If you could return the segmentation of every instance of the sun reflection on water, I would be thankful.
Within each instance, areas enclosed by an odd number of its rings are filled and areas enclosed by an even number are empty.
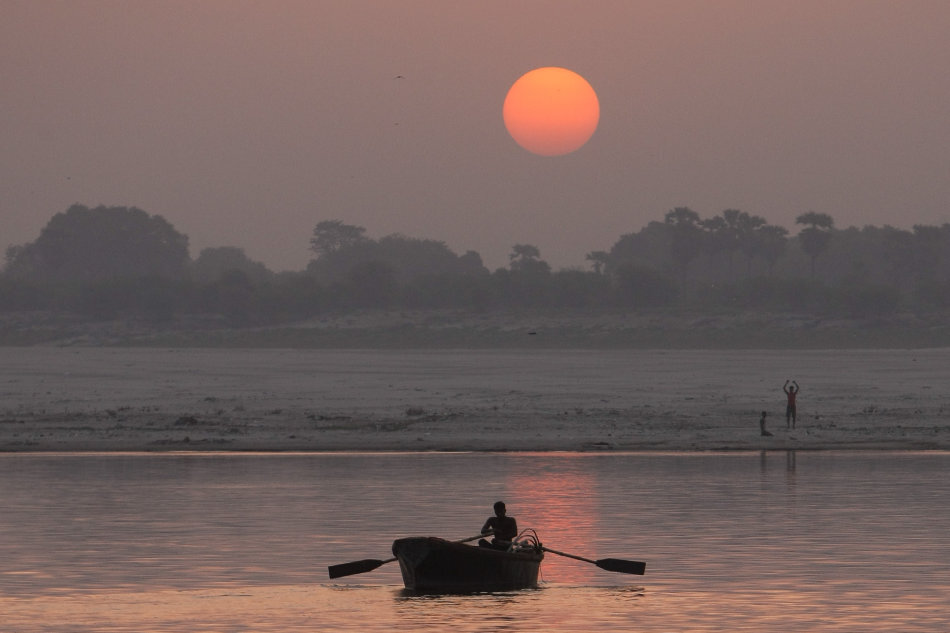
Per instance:
[[[590,558],[600,558],[590,552],[591,545],[598,541],[597,524],[599,516],[594,475],[570,466],[570,460],[564,460],[557,469],[541,468],[533,472],[513,475],[508,484],[524,495],[518,506],[518,511],[525,519],[520,520],[519,526],[522,530],[528,527],[535,529],[544,544],[553,549]],[[542,578],[550,582],[583,584],[602,572],[592,565],[548,553],[542,565]]]

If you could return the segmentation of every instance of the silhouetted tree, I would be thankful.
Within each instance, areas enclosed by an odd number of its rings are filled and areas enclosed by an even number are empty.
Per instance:
[[[701,223],[708,233],[707,241],[713,251],[724,251],[728,257],[729,278],[734,278],[733,269],[733,259],[735,253],[740,252],[745,256],[747,263],[747,274],[751,277],[751,264],[758,251],[756,231],[767,223],[764,219],[736,209],[725,209],[720,216],[706,220]]]
[[[905,278],[913,274],[916,259],[914,237],[910,232],[887,225],[880,230],[880,253],[883,261],[887,264],[890,274],[890,282],[899,283],[901,279]]]
[[[609,280],[601,273],[572,269],[564,269],[552,274],[552,304],[558,307],[578,308],[603,307],[609,302],[610,287]]]
[[[673,269],[671,257],[672,250],[671,227],[663,222],[651,221],[639,232],[622,235],[609,251],[609,265],[607,273],[613,275],[620,266],[627,265],[643,266],[661,270]]]
[[[404,284],[418,278],[436,274],[459,274],[484,275],[488,273],[482,264],[480,256],[471,250],[460,258],[441,241],[411,238],[396,234],[377,240],[361,239],[324,254],[308,264],[308,272],[325,283],[339,282],[347,279],[354,268],[372,262],[384,263],[391,271],[397,283]]]
[[[54,215],[35,242],[8,251],[9,262],[6,270],[13,277],[53,280],[93,281],[115,279],[126,279],[150,276],[171,279],[182,278],[189,262],[188,238],[175,230],[173,226],[160,216],[151,216],[136,207],[109,207],[101,206],[91,209],[82,205],[74,205],[65,212]]]
[[[839,290],[836,297],[837,308],[845,314],[853,318],[868,318],[889,315],[897,311],[900,301],[900,294],[896,288],[886,285],[854,282],[844,284]]]
[[[942,260],[946,259],[946,254],[949,247],[947,225],[941,227],[918,225],[913,226],[916,255],[914,270],[914,275],[919,282],[932,280],[937,277]]]
[[[787,245],[787,237],[788,231],[784,227],[773,225],[765,225],[758,228],[755,233],[756,241],[756,251],[766,262],[768,266],[768,273],[771,277],[776,263],[785,252]]]
[[[0,275],[0,312],[31,311],[50,308],[51,299],[49,289],[37,282],[12,278],[6,275]]]
[[[474,274],[482,275],[488,272],[479,253],[473,250],[468,250],[463,255],[459,256],[458,260],[462,271]]]
[[[830,215],[812,213],[800,215],[799,247],[787,256],[788,231],[742,211],[729,209],[705,221],[687,207],[677,207],[636,232],[622,235],[608,252],[592,251],[584,257],[593,270],[569,269],[553,273],[535,245],[515,244],[507,266],[489,274],[476,251],[457,256],[444,243],[396,234],[376,240],[365,237],[363,229],[334,221],[321,222],[310,245],[317,254],[304,272],[274,274],[236,247],[205,248],[193,263],[187,258],[187,240],[163,220],[133,208],[88,208],[78,205],[53,217],[36,242],[7,248],[5,269],[0,275],[0,308],[6,322],[15,311],[61,311],[90,318],[167,320],[186,314],[219,320],[234,326],[299,319],[333,311],[401,307],[436,309],[542,308],[657,307],[718,310],[789,310],[860,317],[889,317],[899,309],[946,310],[950,305],[950,226],[914,226],[912,231],[872,227],[836,229]],[[820,284],[799,273],[810,257],[813,278],[816,258],[821,257],[827,273]],[[749,278],[735,281],[731,262],[736,252],[746,258]],[[752,275],[760,257],[768,266],[768,277]],[[682,293],[689,272],[689,293]]]
[[[550,273],[550,267],[547,263],[540,259],[540,252],[537,247],[529,244],[515,244],[512,248],[512,252],[509,256],[509,267],[512,272],[528,274],[546,274]]]
[[[834,223],[832,217],[827,214],[812,212],[799,215],[796,219],[797,224],[806,225],[806,228],[802,229],[798,235],[802,250],[810,257],[811,265],[811,277],[815,278],[815,264],[817,257],[826,251],[831,240]]]
[[[98,319],[143,318],[155,321],[168,321],[181,309],[182,299],[185,295],[181,282],[153,276],[112,278],[77,284],[77,291],[69,303],[70,309]]]
[[[266,313],[269,307],[262,305],[257,287],[245,271],[232,268],[215,277],[210,283],[202,287],[200,292],[202,303],[208,311],[224,316],[234,324],[247,324],[256,318],[258,314]]]
[[[760,237],[758,231],[766,225],[766,220],[760,216],[752,215],[740,211],[736,218],[737,241],[739,250],[746,257],[747,271],[747,275],[752,276],[752,262],[760,250]]]
[[[350,270],[346,284],[346,293],[355,307],[389,307],[395,299],[398,288],[395,271],[386,263],[378,261],[369,261],[358,264]]]
[[[15,260],[18,258],[25,247],[24,245],[13,245],[8,247],[5,253],[4,268],[4,272],[8,271]]]
[[[677,298],[677,289],[674,281],[664,276],[654,269],[627,263],[618,267],[615,276],[615,284],[618,298],[621,303],[631,305],[638,308],[663,306],[671,303]]]
[[[487,274],[487,269],[482,265],[480,256],[472,250],[459,257],[443,242],[437,240],[413,238],[398,234],[393,234],[380,239],[374,247],[367,245],[368,249],[374,252],[374,259],[384,262],[391,267],[400,283],[404,283],[410,280],[435,274]]]
[[[413,279],[402,287],[401,294],[407,307],[436,309],[447,308],[482,309],[489,306],[491,297],[490,275],[486,271],[485,275],[434,274]]]
[[[260,283],[269,279],[272,275],[265,265],[248,258],[243,249],[236,247],[215,247],[203,249],[191,266],[192,278],[198,281],[207,282],[215,281],[230,272],[239,271],[244,274],[249,282]]]
[[[664,219],[665,224],[672,230],[671,241],[671,256],[673,264],[679,271],[681,283],[685,286],[689,265],[699,254],[702,246],[703,234],[702,224],[699,215],[687,207],[677,207],[665,214]]]
[[[714,217],[701,220],[701,226],[705,234],[705,240],[704,249],[712,260],[720,253],[725,253],[728,263],[729,277],[732,278],[732,272],[733,254],[735,247],[732,236],[726,229],[726,224],[723,216],[714,216]]]
[[[597,275],[603,274],[610,261],[610,255],[604,251],[593,251],[585,255],[585,260],[591,262],[594,273],[599,274]]]
[[[345,224],[338,220],[326,220],[318,223],[314,229],[310,242],[310,250],[320,257],[334,253],[359,243],[368,239],[364,236],[365,228],[358,226]]]
[[[268,302],[268,314],[275,319],[294,319],[310,317],[340,306],[332,290],[317,281],[313,275],[303,272],[281,272],[274,275],[271,281],[260,289],[261,294]]]

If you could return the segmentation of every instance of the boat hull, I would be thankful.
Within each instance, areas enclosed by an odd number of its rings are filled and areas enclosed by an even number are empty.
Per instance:
[[[408,590],[423,592],[458,592],[503,591],[536,587],[543,552],[538,550],[511,553],[491,548],[465,545],[433,537],[411,537],[394,541],[392,550],[399,563],[404,583]]]

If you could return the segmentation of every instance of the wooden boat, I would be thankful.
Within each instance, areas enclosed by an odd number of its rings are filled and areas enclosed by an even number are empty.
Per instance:
[[[502,591],[536,587],[540,564],[544,556],[543,548],[536,542],[517,544],[511,552],[488,547],[474,546],[433,537],[411,537],[395,540],[391,549],[399,563],[405,587],[411,591],[452,593],[459,592]]]
[[[489,591],[504,591],[536,587],[540,564],[546,552],[592,564],[607,571],[641,575],[645,573],[646,562],[612,558],[594,560],[544,547],[533,529],[522,530],[508,551],[464,544],[484,537],[480,535],[457,541],[449,541],[433,537],[416,537],[397,539],[392,546],[394,557],[387,559],[366,559],[328,566],[329,578],[333,579],[369,572],[398,559],[405,587],[413,591],[433,593],[455,593]]]

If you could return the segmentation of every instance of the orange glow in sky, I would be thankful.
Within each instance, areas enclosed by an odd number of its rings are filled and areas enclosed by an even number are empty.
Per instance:
[[[547,156],[563,155],[577,150],[589,140],[597,128],[600,110],[597,95],[589,83],[575,72],[560,67],[545,67],[530,71],[517,80],[510,89],[504,102],[503,116],[506,127],[514,140],[522,147],[536,154]]]
[[[335,2],[235,2],[227,0],[136,2],[89,0],[82,2],[3,2],[0,23],[0,123],[5,148],[0,154],[0,251],[34,241],[51,218],[73,204],[135,207],[162,217],[187,236],[192,257],[207,247],[238,246],[276,272],[304,270],[312,257],[308,240],[317,222],[333,218],[365,228],[373,240],[393,233],[443,242],[455,252],[477,251],[490,271],[507,266],[513,242],[532,243],[552,269],[586,267],[589,252],[610,250],[621,235],[637,232],[675,207],[687,206],[705,218],[736,208],[797,233],[796,217],[809,210],[832,215],[837,227],[941,225],[950,221],[950,80],[950,2],[869,0],[607,2],[447,2],[443,0]],[[534,73],[512,86],[521,75],[542,66],[563,66],[584,75],[593,89],[576,78],[585,106],[548,112]],[[511,142],[548,156],[578,150],[558,160],[535,160]]]

